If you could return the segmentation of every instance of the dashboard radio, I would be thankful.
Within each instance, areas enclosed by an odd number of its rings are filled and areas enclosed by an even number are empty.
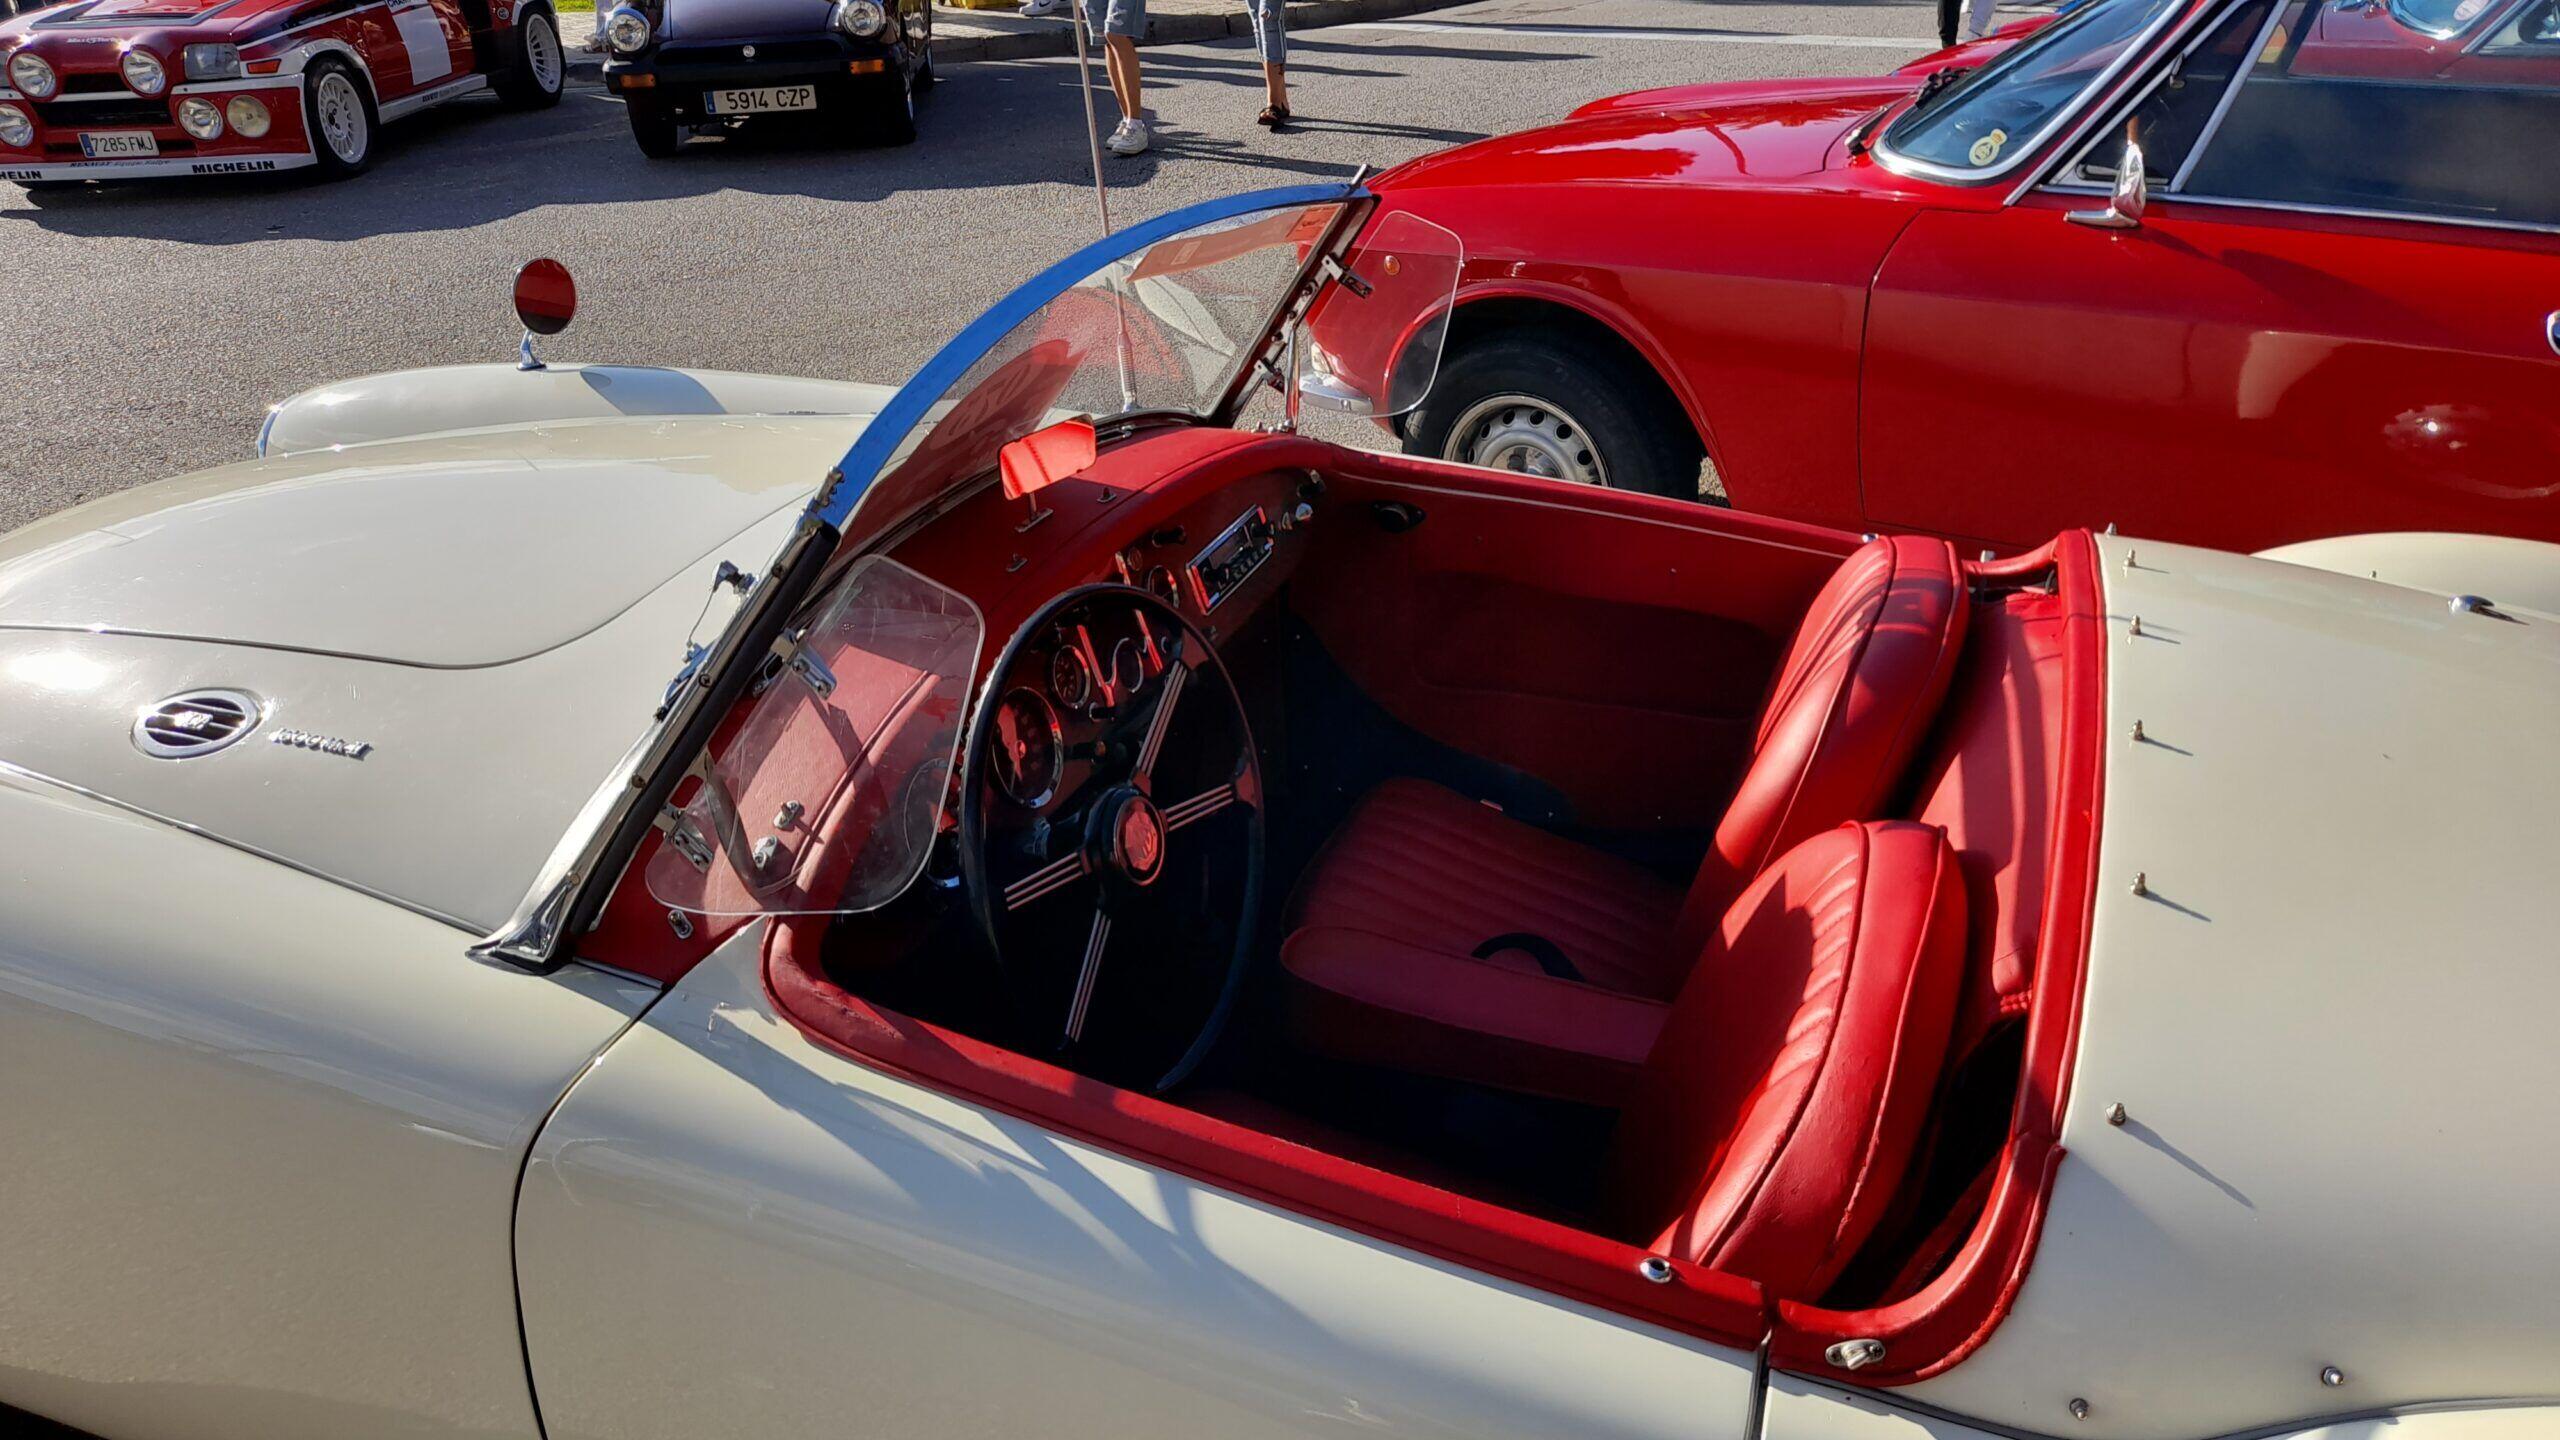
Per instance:
[[[1274,531],[1263,507],[1257,504],[1243,513],[1187,564],[1187,568],[1196,601],[1203,613],[1213,610],[1272,558]]]

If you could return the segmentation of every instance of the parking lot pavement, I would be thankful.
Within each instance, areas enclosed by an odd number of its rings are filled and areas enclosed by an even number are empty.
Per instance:
[[[130,485],[246,456],[266,404],[318,382],[409,366],[512,358],[508,280],[523,258],[550,253],[577,272],[582,310],[574,328],[544,348],[555,358],[655,362],[896,381],[991,299],[1095,233],[1073,62],[1041,59],[953,65],[924,105],[919,143],[897,151],[702,143],[671,162],[643,160],[590,68],[557,109],[520,115],[474,100],[431,111],[388,131],[373,172],[331,187],[271,179],[145,182],[31,194],[0,184],[0,528]],[[1300,122],[1276,137],[1258,129],[1259,69],[1246,41],[1154,46],[1144,53],[1160,143],[1147,156],[1106,162],[1116,218],[1125,221],[1240,189],[1345,177],[1464,140],[1551,120],[1589,98],[1645,86],[1760,75],[1874,73],[1931,47],[1934,9],[1918,3],[1769,4],[1743,0],[1487,0],[1426,15],[1294,34],[1291,67]]]

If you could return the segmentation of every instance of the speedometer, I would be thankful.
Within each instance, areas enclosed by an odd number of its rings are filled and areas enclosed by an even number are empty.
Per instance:
[[[988,757],[998,788],[1019,806],[1035,810],[1054,796],[1063,766],[1064,750],[1061,726],[1055,710],[1035,691],[1019,687],[1004,694],[994,717]]]

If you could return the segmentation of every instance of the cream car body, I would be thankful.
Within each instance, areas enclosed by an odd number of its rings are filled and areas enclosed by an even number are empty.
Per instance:
[[[2560,1068],[2541,843],[2560,795],[2560,629],[2542,617],[2459,611],[2437,595],[2292,564],[2104,540],[2107,685],[2101,870],[2060,1177],[2016,1305],[1977,1353],[1911,1387],[1860,1390],[1853,1369],[1774,1374],[1762,1358],[1423,1255],[900,1078],[816,1043],[775,1007],[754,923],[666,990],[573,961],[545,975],[494,963],[474,939],[512,924],[611,793],[696,642],[742,605],[728,569],[765,567],[862,419],[691,413],[450,425],[433,438],[334,441],[98,502],[0,543],[0,1065],[18,1254],[0,1301],[0,1399],[111,1437],[789,1437],[836,1432],[1124,1437],[1399,1435],[1807,1440],[2063,1435],[2511,1440],[2560,1428],[2547,1197],[2559,1186]],[[173,763],[135,747],[136,714],[212,686],[257,696],[262,723],[224,751]]]

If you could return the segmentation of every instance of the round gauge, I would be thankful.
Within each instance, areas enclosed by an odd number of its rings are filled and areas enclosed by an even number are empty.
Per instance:
[[[1110,679],[1115,692],[1124,702],[1142,693],[1151,674],[1145,641],[1136,637],[1122,638],[1114,647],[1110,659]]]
[[[1144,588],[1169,606],[1179,609],[1179,588],[1175,575],[1167,566],[1156,566],[1146,572],[1143,580]]]
[[[1055,792],[1063,766],[1064,750],[1061,726],[1053,707],[1033,690],[1017,688],[1003,695],[993,722],[989,759],[998,787],[1017,804],[1034,810],[1048,801]]]
[[[1095,678],[1090,665],[1080,650],[1070,645],[1062,645],[1053,656],[1050,668],[1050,692],[1057,704],[1070,711],[1083,712],[1094,699]]]

